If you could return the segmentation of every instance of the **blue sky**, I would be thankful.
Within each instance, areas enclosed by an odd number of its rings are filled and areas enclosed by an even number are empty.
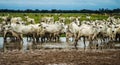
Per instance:
[[[19,9],[23,10],[28,9],[38,9],[43,10],[41,9],[49,10],[54,9],[69,10],[76,10],[87,9],[91,9],[95,10],[101,8],[107,8],[109,9],[120,8],[120,0],[0,0],[0,9]]]

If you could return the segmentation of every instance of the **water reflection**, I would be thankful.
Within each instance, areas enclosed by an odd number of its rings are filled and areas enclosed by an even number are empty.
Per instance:
[[[66,49],[64,48],[70,49],[74,48],[74,43],[73,45],[74,41],[73,43],[71,39],[69,42],[66,42],[66,38],[65,37],[61,37],[60,40],[60,42],[48,42],[40,43],[42,42],[37,43],[32,41],[27,41],[25,37],[23,40],[23,42],[21,41],[14,41],[8,40],[5,42],[3,42],[3,40],[2,36],[1,38],[0,36],[0,40],[1,42],[2,41],[1,43],[0,41],[0,50],[1,49],[4,51],[11,50],[9,51],[14,50],[21,50],[26,51],[27,50],[42,49],[53,49],[53,48],[57,49],[55,48],[60,49]],[[108,41],[101,43],[100,40],[98,42],[94,41],[93,40],[93,44],[89,44],[89,42],[87,39],[86,42],[85,42],[88,49],[89,47],[89,45],[90,47],[91,45],[94,50],[95,46],[98,46],[98,49],[106,49],[117,48],[118,47],[119,48],[120,47],[120,43],[114,42],[108,42]],[[82,37],[78,42],[78,48],[84,48],[83,39]]]
[[[23,42],[21,41],[10,41],[12,40],[8,41],[8,40],[4,42],[3,43],[3,51],[5,52],[9,50],[11,51],[14,50],[20,50],[18,51],[23,50]]]

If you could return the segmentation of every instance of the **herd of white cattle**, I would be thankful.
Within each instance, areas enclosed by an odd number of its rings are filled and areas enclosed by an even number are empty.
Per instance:
[[[57,18],[60,20],[56,21],[55,22],[54,17],[48,17],[46,16],[42,17],[39,23],[35,23],[35,21],[34,19],[29,17],[30,16],[25,16],[26,22],[24,21],[23,20],[21,17],[15,17],[9,18],[9,14],[8,16],[0,16],[0,17],[2,20],[2,22],[0,24],[0,31],[2,36],[3,36],[5,42],[8,36],[12,39],[17,40],[23,40],[23,35],[26,35],[30,39],[37,42],[54,41],[59,41],[59,38],[61,34],[65,34],[66,36],[66,42],[69,42],[69,38],[72,38],[74,42],[76,50],[77,48],[77,44],[79,39],[82,37],[83,37],[85,42],[85,39],[88,39],[90,43],[94,40],[101,40],[101,42],[105,40],[114,41],[120,39],[120,19],[113,16],[108,17],[108,18],[106,21],[105,19],[101,20],[97,20],[93,21],[90,16],[86,16],[87,20],[81,21],[80,20],[81,17],[61,17]],[[68,24],[66,24],[66,20],[68,20],[71,22]],[[25,22],[29,23],[31,24],[26,24],[27,23]],[[28,38],[27,39],[28,41]]]

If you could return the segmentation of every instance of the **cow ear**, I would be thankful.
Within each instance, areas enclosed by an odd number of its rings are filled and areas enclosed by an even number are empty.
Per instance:
[[[115,28],[119,28],[119,26],[115,26]]]
[[[90,25],[92,24],[88,23],[86,24]]]
[[[108,25],[109,28],[112,28],[110,27],[112,26]]]
[[[82,25],[77,25],[80,27]]]
[[[98,28],[95,26],[93,26],[93,28]]]
[[[9,29],[11,26],[8,26]]]
[[[46,29],[46,27],[43,27],[43,29]]]
[[[40,25],[42,24],[38,25],[39,27],[43,25]]]
[[[18,22],[16,22],[16,24],[21,24]]]

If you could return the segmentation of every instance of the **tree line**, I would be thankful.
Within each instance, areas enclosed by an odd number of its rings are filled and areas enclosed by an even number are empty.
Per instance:
[[[55,9],[49,10],[41,10],[37,9],[33,10],[32,9],[20,10],[15,10],[11,9],[13,10],[9,9],[0,9],[0,12],[6,12],[19,13],[120,13],[120,8],[114,9],[110,10],[112,9],[106,9],[102,8],[98,10],[90,10],[86,9],[78,10],[59,10]]]

